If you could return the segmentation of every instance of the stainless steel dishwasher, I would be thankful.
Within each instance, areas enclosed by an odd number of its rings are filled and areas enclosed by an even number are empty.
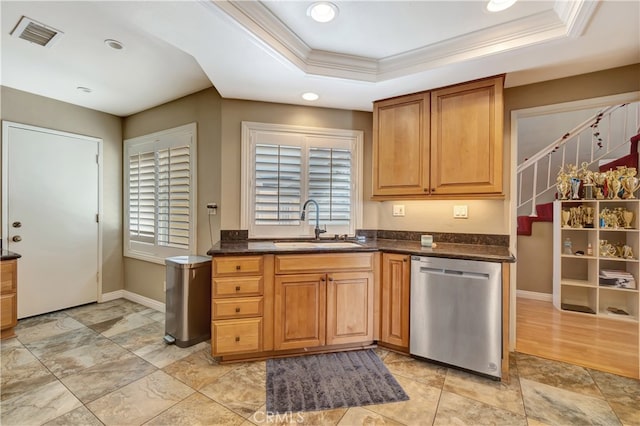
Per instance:
[[[456,259],[412,256],[411,275],[410,354],[499,378],[501,374],[502,342],[501,264],[492,262],[461,260]]]

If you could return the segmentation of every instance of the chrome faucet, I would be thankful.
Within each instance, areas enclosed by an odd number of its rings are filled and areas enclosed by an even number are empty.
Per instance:
[[[319,235],[322,233],[326,233],[326,226],[324,230],[319,227],[319,208],[318,204],[315,200],[311,199],[309,199],[304,203],[301,214],[301,220],[304,220],[305,218],[306,209],[309,203],[313,203],[315,205],[316,213],[316,225],[314,231],[315,235],[315,239],[318,240],[320,239]]]

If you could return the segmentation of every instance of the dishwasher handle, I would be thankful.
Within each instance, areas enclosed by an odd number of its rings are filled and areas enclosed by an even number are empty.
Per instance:
[[[489,279],[489,274],[482,273],[461,271],[457,270],[453,270],[438,268],[420,267],[420,273],[426,273],[438,275],[453,275],[463,277],[473,278],[480,279]]]

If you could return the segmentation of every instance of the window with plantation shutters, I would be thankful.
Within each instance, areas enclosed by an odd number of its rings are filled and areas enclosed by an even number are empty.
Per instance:
[[[314,128],[258,123],[243,122],[242,131],[241,227],[248,230],[250,238],[289,237],[313,237],[318,212],[320,227],[328,229],[326,235],[341,234],[353,235],[361,220],[362,191],[360,187],[362,131]],[[308,198],[318,202],[319,212],[310,203],[305,221],[300,220],[302,206]]]
[[[195,192],[196,132],[195,123],[125,141],[126,154],[124,167],[125,193],[125,256],[133,257],[158,263],[164,263],[164,258],[171,256],[192,254],[195,249]]]

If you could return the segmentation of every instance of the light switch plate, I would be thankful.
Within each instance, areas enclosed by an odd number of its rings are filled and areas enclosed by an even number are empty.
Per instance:
[[[453,210],[453,217],[456,218],[468,218],[468,206],[466,205],[454,205]]]
[[[395,216],[405,216],[405,206],[403,205],[393,205],[392,215]]]

